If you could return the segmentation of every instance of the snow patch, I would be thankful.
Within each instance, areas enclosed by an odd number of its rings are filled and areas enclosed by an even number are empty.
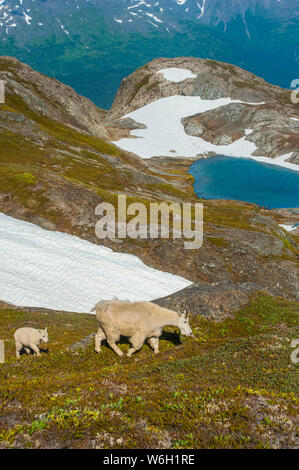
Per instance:
[[[297,229],[299,225],[299,224],[289,225],[283,224],[279,224],[279,226],[286,230],[288,232],[290,232]]]
[[[125,138],[113,143],[122,149],[132,152],[145,159],[157,156],[188,157],[212,153],[234,157],[252,158],[257,161],[282,166],[299,172],[299,166],[286,161],[293,153],[289,153],[273,159],[263,156],[252,156],[257,148],[255,144],[246,139],[253,132],[250,128],[245,130],[245,136],[228,145],[219,145],[213,144],[201,138],[187,135],[181,122],[182,118],[201,113],[234,103],[242,103],[254,105],[260,105],[265,103],[247,103],[229,98],[223,98],[212,100],[205,100],[197,96],[173,96],[162,98],[124,116],[124,118],[131,118],[137,122],[144,124],[147,128],[131,131],[131,135],[138,138]]]
[[[90,311],[93,306],[101,299],[110,299],[114,296],[124,300],[128,299],[132,301],[151,300],[169,295],[188,286],[193,283],[183,278],[154,269],[144,264],[138,257],[128,254],[118,253],[107,247],[96,245],[71,235],[58,232],[47,231],[33,224],[16,219],[0,213],[0,299],[18,306],[44,307],[54,309],[81,313]]]
[[[202,3],[202,5],[200,5],[197,1],[197,5],[200,10],[200,14],[197,16],[197,20],[198,19],[202,18],[205,12],[206,0],[203,0]]]
[[[168,68],[162,69],[157,72],[158,74],[162,73],[164,77],[167,81],[169,81],[177,83],[184,81],[185,79],[192,78],[196,78],[196,74],[195,76],[190,70],[178,68],[172,67],[174,68]]]
[[[28,25],[32,25],[31,24],[32,17],[31,17],[25,12],[23,12],[24,18],[24,19]]]

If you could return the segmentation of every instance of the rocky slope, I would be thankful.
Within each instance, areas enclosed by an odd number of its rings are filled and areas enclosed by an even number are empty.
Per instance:
[[[5,112],[9,113],[9,103],[13,100],[22,100],[22,105],[38,116],[47,118],[99,137],[107,137],[107,133],[103,125],[103,116],[100,110],[89,100],[79,95],[72,89],[62,84],[56,80],[40,74],[36,72],[28,66],[11,57],[0,57],[0,80],[5,81],[5,90],[7,107]],[[13,130],[17,125],[20,133],[33,139],[37,131],[35,124],[24,113],[15,114],[13,108],[11,113],[4,115],[2,112],[2,126],[6,125],[7,130]],[[40,133],[40,141],[43,141],[42,133]]]
[[[210,100],[229,97],[233,100],[239,100],[246,103],[231,103],[213,110],[190,116],[186,116],[182,121],[187,134],[201,138],[213,144],[224,146],[232,143],[245,136],[247,141],[254,143],[256,148],[252,155],[273,158],[290,153],[288,161],[299,164],[299,117],[298,106],[292,102],[290,92],[267,83],[262,79],[240,68],[220,62],[193,58],[177,58],[175,59],[157,59],[142,67],[125,79],[122,82],[109,114],[111,118],[119,118],[158,99],[175,95],[186,96],[199,96],[203,99]],[[167,79],[159,71],[168,68],[186,69],[192,72],[193,76],[177,83]]]
[[[143,69],[124,81],[110,114],[99,111],[88,101],[80,97],[67,87],[36,73],[13,59],[2,58],[0,62],[0,78],[4,76],[8,84],[5,104],[0,105],[0,210],[6,214],[38,224],[47,229],[54,229],[74,234],[95,243],[103,243],[117,251],[133,253],[140,257],[146,264],[184,277],[198,284],[231,283],[256,283],[258,289],[266,290],[272,294],[294,298],[296,294],[296,239],[278,226],[277,221],[283,222],[285,217],[250,204],[221,201],[205,201],[204,218],[204,246],[199,250],[184,250],[183,240],[98,240],[95,235],[95,225],[97,218],[94,212],[96,205],[102,201],[116,202],[119,193],[126,194],[129,202],[143,201],[147,206],[152,201],[198,201],[193,192],[192,178],[187,172],[190,161],[163,158],[145,161],[110,144],[108,139],[103,140],[95,136],[100,132],[114,137],[127,132],[135,123],[118,119],[124,112],[158,96],[144,84],[133,97],[134,84],[143,79],[145,73]],[[158,93],[172,93],[176,90],[193,89],[192,83],[173,85],[166,82],[159,75],[151,74],[148,81],[156,81]],[[54,112],[53,93],[49,102],[42,105],[47,96],[41,91],[58,85],[60,92],[56,99]],[[277,100],[280,92],[286,97],[288,93],[275,88],[270,90],[273,101]],[[88,107],[84,128],[80,131],[79,126],[82,121],[83,105]],[[28,81],[27,73],[34,77],[34,85]],[[286,112],[292,112],[293,108],[286,106]],[[130,97],[132,103],[125,101],[124,97]],[[99,125],[94,123],[94,115],[98,120]],[[22,82],[23,72],[27,78]],[[207,94],[212,92],[208,85]],[[220,315],[222,308],[216,308]],[[162,65],[157,63],[156,70]],[[58,119],[65,120],[63,125]]]

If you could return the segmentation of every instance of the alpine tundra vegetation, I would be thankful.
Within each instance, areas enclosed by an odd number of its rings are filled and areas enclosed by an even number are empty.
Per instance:
[[[0,405],[1,417],[0,448],[173,448],[285,448],[297,446],[298,387],[297,366],[290,361],[292,339],[299,338],[298,303],[259,294],[252,297],[249,303],[235,312],[233,316],[216,321],[209,317],[193,314],[190,322],[195,338],[186,338],[182,344],[174,327],[166,327],[160,341],[160,354],[154,356],[149,346],[144,346],[138,354],[121,360],[107,347],[103,347],[100,355],[95,354],[93,335],[97,328],[97,321],[94,315],[66,313],[36,309],[18,309],[4,304],[1,308],[0,336],[6,340],[6,363],[0,366]],[[46,322],[51,333],[51,351],[39,358],[23,356],[16,365],[12,327],[19,328],[26,323],[40,330]],[[124,343],[119,346],[125,354],[130,346]],[[81,341],[91,335],[89,343]]]

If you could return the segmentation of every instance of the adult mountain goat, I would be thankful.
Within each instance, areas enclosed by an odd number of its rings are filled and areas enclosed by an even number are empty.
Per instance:
[[[96,312],[96,317],[100,325],[95,338],[95,350],[98,354],[101,350],[101,344],[104,338],[119,357],[123,356],[123,353],[116,344],[121,335],[128,337],[132,346],[126,355],[129,357],[141,348],[147,338],[150,345],[156,355],[159,351],[159,337],[161,336],[163,327],[168,326],[175,326],[179,328],[182,335],[191,336],[192,332],[189,322],[189,317],[185,314],[177,313],[173,311],[159,306],[150,302],[127,302],[116,300],[100,301],[92,310]]]

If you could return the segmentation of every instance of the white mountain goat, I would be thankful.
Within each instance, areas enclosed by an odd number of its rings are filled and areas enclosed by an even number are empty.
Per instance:
[[[16,349],[16,357],[19,358],[20,356],[20,352],[24,346],[24,348],[27,354],[30,354],[30,348],[40,357],[40,351],[38,347],[41,342],[48,343],[48,333],[47,329],[41,330],[36,329],[27,327],[24,327],[17,330],[14,334],[15,343]]]
[[[189,322],[189,317],[185,314],[177,313],[173,311],[159,306],[150,302],[127,302],[116,300],[100,301],[92,310],[96,312],[96,317],[100,325],[95,338],[95,350],[97,353],[101,351],[101,343],[105,339],[118,356],[123,356],[123,353],[115,343],[119,340],[121,335],[128,337],[132,346],[126,355],[129,357],[141,348],[147,338],[149,343],[155,354],[159,353],[159,337],[161,336],[163,327],[168,326],[175,326],[179,328],[182,335],[189,336],[193,335]]]

